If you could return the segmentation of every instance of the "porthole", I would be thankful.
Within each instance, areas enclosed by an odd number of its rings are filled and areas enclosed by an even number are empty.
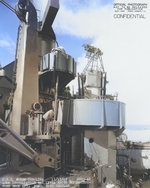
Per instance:
[[[92,139],[91,137],[89,140],[90,143],[93,143],[94,141],[93,137]]]

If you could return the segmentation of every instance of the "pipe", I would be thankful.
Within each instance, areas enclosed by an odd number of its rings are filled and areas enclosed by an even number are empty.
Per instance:
[[[56,87],[55,98],[54,112],[54,122],[56,120],[56,116],[57,108],[57,104],[58,92],[58,88],[59,80],[59,76],[57,75]]]

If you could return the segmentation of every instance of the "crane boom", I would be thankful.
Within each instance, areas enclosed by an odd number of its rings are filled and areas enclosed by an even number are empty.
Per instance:
[[[0,119],[0,145],[1,145],[14,151],[18,153],[31,161],[36,163],[41,168],[46,166],[49,167],[54,168],[55,166],[55,159],[45,154],[39,154],[35,151],[17,134],[10,128]]]

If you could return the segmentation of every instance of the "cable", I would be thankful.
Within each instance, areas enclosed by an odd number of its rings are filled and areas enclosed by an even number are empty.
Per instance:
[[[12,7],[3,0],[0,0],[0,2],[4,5],[10,10],[17,15],[20,20],[26,22],[25,18],[18,12]]]
[[[0,2],[8,8],[15,13],[15,9],[8,4],[3,0],[0,0]]]

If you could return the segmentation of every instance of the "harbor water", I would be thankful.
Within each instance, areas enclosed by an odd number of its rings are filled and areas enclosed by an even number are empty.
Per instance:
[[[125,131],[123,132],[127,135],[128,139],[129,140],[135,142],[146,142],[150,141],[150,125],[127,125]]]

